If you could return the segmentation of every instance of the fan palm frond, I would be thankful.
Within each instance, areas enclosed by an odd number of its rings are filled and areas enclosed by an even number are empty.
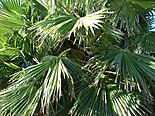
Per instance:
[[[118,0],[117,2],[113,2],[113,0],[109,0],[108,2],[109,2],[112,8],[117,12],[113,14],[115,14],[114,23],[112,23],[121,29],[125,31],[127,31],[128,35],[131,36],[135,34],[133,33],[140,33],[141,29],[140,20],[140,18],[145,20],[147,22],[145,19],[144,15],[142,14],[146,14],[146,10],[148,12],[152,10],[154,7],[154,1],[150,0],[146,1],[136,0],[127,0],[129,1]]]
[[[146,110],[149,112],[150,107],[146,105],[144,101],[143,104],[143,106],[140,102],[140,98],[139,96],[135,94],[130,92],[126,92],[122,90],[118,89],[117,84],[114,83],[114,81],[110,80],[109,77],[103,76],[105,77],[99,77],[101,78],[97,82],[90,82],[86,79],[81,85],[80,92],[76,101],[71,111],[69,112],[73,113],[70,115],[77,116],[101,116],[107,116],[105,115],[111,116],[116,115],[131,116],[131,114],[137,115],[141,115],[146,113],[142,110]]]
[[[140,45],[143,51],[147,51],[149,53],[154,53],[155,49],[154,44],[155,44],[154,35],[155,37],[155,32],[147,32],[149,33],[145,33],[140,39],[139,45]]]
[[[70,37],[72,33],[76,34],[76,32],[80,29],[85,29],[85,34],[86,32],[87,36],[90,30],[94,35],[94,29],[99,29],[97,28],[101,27],[102,20],[101,19],[105,18],[104,13],[108,13],[107,9],[105,9],[85,16],[84,17],[69,15],[65,14],[56,18],[54,18],[50,20],[41,21],[41,22],[35,25],[35,26],[31,28],[34,29],[38,27],[43,27],[38,29],[39,33],[36,35],[41,35],[40,37],[41,41],[45,41],[43,40],[50,36],[53,41],[54,45],[54,46],[58,43],[62,42],[66,37]],[[47,27],[44,27],[45,25]],[[83,39],[82,41],[84,41]]]
[[[149,30],[151,22],[149,22],[154,14],[155,0],[0,0],[0,84],[3,84],[0,87],[0,115],[5,116],[31,116],[36,115],[59,116],[130,116],[134,115],[143,116],[152,115],[154,106],[153,102],[155,91],[155,41],[154,39],[155,33]]]
[[[0,3],[0,23],[1,27],[11,28],[16,27],[21,27],[25,25],[21,18],[22,18],[22,14],[23,10],[21,6],[21,0],[1,0]]]
[[[74,89],[73,85],[74,85],[73,77],[78,76],[73,73],[77,71],[80,69],[79,66],[74,63],[68,59],[64,57],[48,56],[46,57],[45,57],[41,63],[32,66],[27,68],[22,71],[15,74],[14,75],[11,80],[12,80],[12,84],[5,90],[1,92],[0,93],[0,102],[1,106],[0,106],[2,114],[7,116],[11,114],[16,115],[25,115],[25,116],[29,115],[33,115],[38,104],[41,99],[42,112],[43,110],[43,113],[45,109],[48,110],[49,104],[51,99],[54,101],[59,99],[61,96],[62,83],[62,79],[66,79],[68,81],[69,89],[70,96],[74,97]]]
[[[135,53],[131,53],[127,50],[125,50],[113,47],[109,47],[108,52],[107,50],[106,56],[104,53],[104,55],[101,59],[104,61],[108,60],[112,60],[112,64],[111,67],[116,68],[116,71],[119,77],[121,77],[117,80],[122,81],[122,79],[125,84],[125,89],[128,90],[128,87],[130,84],[132,89],[132,82],[136,82],[137,86],[140,92],[141,91],[143,90],[148,96],[150,95],[148,85],[147,87],[147,82],[151,83],[149,84],[153,86],[154,86],[153,81],[155,81],[155,63],[155,59],[152,57],[144,55],[137,54]]]

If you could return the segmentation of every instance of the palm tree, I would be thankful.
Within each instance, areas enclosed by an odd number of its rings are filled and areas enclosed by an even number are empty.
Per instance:
[[[47,116],[117,116],[132,116],[153,115],[155,80],[155,57],[154,59],[155,43],[154,38],[155,34],[153,31],[149,31],[151,27],[151,19],[155,5],[154,0],[95,0],[0,0],[0,73],[0,83],[2,83],[0,94],[0,114],[3,116],[30,116],[34,115]]]

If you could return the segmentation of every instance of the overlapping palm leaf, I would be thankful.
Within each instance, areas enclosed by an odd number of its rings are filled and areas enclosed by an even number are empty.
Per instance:
[[[127,92],[118,88],[117,84],[115,84],[113,79],[109,79],[112,77],[103,76],[103,75],[101,76],[98,82],[92,82],[87,79],[88,77],[82,82],[79,88],[80,92],[73,107],[71,111],[71,115],[76,116],[100,116],[107,116],[105,115],[114,116],[116,115],[131,116],[132,114],[137,115],[144,115],[147,113],[143,111],[144,109],[149,112],[150,108],[148,104],[145,104],[145,102],[140,103],[140,97],[138,94],[130,92]]]
[[[101,56],[102,61],[104,62],[107,60],[108,60],[113,63],[111,63],[111,68],[112,68],[116,69],[116,73],[118,76],[119,77],[115,80],[119,80],[119,82],[121,82],[123,81],[126,90],[132,90],[132,87],[135,87],[135,84],[141,93],[142,90],[145,94],[146,92],[149,97],[150,93],[149,95],[149,89],[147,85],[147,82],[150,83],[151,86],[154,86],[153,83],[155,80],[155,60],[154,58],[149,56],[137,54],[136,53],[132,53],[127,50],[122,49],[115,47],[109,47],[107,52],[106,53],[104,52]],[[105,56],[102,56],[103,55]],[[134,83],[135,82],[137,83]]]
[[[154,46],[155,42],[154,38],[155,34],[155,32],[147,32],[149,33],[144,33],[146,34],[142,35],[142,37],[140,37],[139,47],[140,45],[142,49],[144,51],[146,51],[150,53],[154,53],[155,51],[155,47]]]
[[[26,116],[29,115],[33,115],[38,104],[41,99],[41,105],[43,113],[45,109],[49,110],[47,109],[51,100],[57,100],[61,97],[62,93],[61,94],[62,84],[62,79],[68,79],[69,89],[70,96],[74,97],[73,77],[78,76],[76,75],[72,75],[76,73],[72,72],[73,71],[79,71],[80,67],[68,59],[64,57],[49,56],[44,58],[44,60],[40,63],[29,67],[20,72],[16,73],[11,79],[13,83],[10,86],[0,93],[0,104],[1,112],[2,114],[7,116],[12,115],[22,115]],[[70,68],[73,67],[74,69]]]
[[[143,14],[145,14],[150,11],[154,8],[154,4],[155,2],[151,0],[141,1],[143,0],[126,0],[128,1],[119,0],[116,2],[114,1],[113,3],[113,0],[109,0],[108,2],[112,5],[110,7],[113,9],[115,9],[116,13],[114,13],[115,16],[114,21],[114,25],[115,25],[121,29],[126,30],[129,36],[134,35],[135,32],[139,33],[141,31],[140,18],[144,20],[144,22],[146,22],[145,18]]]
[[[150,14],[150,12],[154,7],[154,0],[78,0],[0,0],[0,42],[0,71],[0,77],[11,80],[6,84],[5,89],[0,91],[0,115],[5,116],[14,115],[12,116],[53,115],[58,115],[89,116],[112,116],[118,115],[122,116],[141,115],[148,115],[152,113],[152,100],[154,92],[155,74],[154,43],[154,32],[149,32],[147,20]],[[79,65],[73,61],[80,61]],[[15,75],[11,75],[13,70]]]
[[[1,27],[10,28],[16,28],[21,27],[25,25],[23,21],[22,20],[22,11],[23,13],[22,9],[23,10],[21,6],[21,0],[1,0],[0,3],[0,23]]]
[[[104,13],[109,13],[106,8],[102,10],[98,11],[91,14],[89,14],[83,17],[78,16],[78,15],[76,16],[68,14],[63,14],[56,18],[55,18],[48,20],[42,21],[37,24],[33,27],[30,29],[34,29],[38,27],[42,27],[43,28],[39,28],[38,31],[37,35],[41,35],[40,38],[42,44],[46,38],[51,38],[52,41],[51,41],[54,45],[52,46],[57,46],[57,44],[58,44],[68,37],[70,38],[71,34],[77,35],[78,36],[80,34],[81,36],[88,35],[90,33],[94,34],[95,33],[94,31],[100,27],[101,27],[102,19],[105,18]],[[83,40],[79,40],[79,41],[83,41],[85,42],[84,38]],[[82,33],[79,33],[77,32],[81,32],[78,30],[81,30]],[[82,31],[83,30],[85,31]],[[83,34],[85,35],[82,35]]]

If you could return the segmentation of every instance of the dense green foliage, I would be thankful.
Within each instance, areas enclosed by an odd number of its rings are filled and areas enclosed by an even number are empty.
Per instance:
[[[155,0],[0,0],[0,85],[0,115],[5,116],[30,116],[34,115],[47,116],[118,116],[142,116],[153,115],[155,88],[155,32],[149,31],[151,27],[151,19],[155,5]]]

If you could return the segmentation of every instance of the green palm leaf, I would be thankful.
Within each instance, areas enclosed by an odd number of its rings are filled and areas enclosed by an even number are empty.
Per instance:
[[[129,36],[134,35],[134,33],[140,33],[141,29],[140,20],[140,18],[147,22],[145,19],[144,15],[142,14],[147,14],[145,13],[151,11],[154,7],[154,1],[150,0],[143,1],[141,0],[126,0],[128,1],[118,0],[117,2],[113,2],[113,0],[112,0],[107,1],[111,4],[112,9],[113,9],[117,12],[113,14],[115,15],[115,19],[114,17],[114,23],[112,23],[121,29],[127,31],[127,32]]]
[[[48,110],[49,104],[51,100],[54,101],[59,99],[62,95],[61,88],[62,90],[62,79],[66,79],[68,82],[69,86],[69,90],[70,96],[74,97],[74,94],[73,77],[77,77],[76,76],[74,72],[79,70],[79,66],[74,63],[68,59],[64,57],[48,56],[46,57],[45,57],[41,63],[32,66],[27,68],[22,71],[15,74],[14,75],[11,80],[14,82],[5,90],[0,92],[0,104],[1,104],[0,108],[1,114],[5,115],[7,116],[11,114],[16,115],[25,115],[23,116],[32,115],[34,113],[38,103],[41,99],[41,103],[42,111],[44,112],[46,106],[46,110]],[[74,69],[70,68],[73,67]],[[71,72],[74,71],[73,73]]]
[[[140,100],[140,96],[137,95],[133,93],[122,91],[124,90],[118,89],[117,84],[114,84],[114,81],[110,80],[111,79],[108,80],[109,77],[103,76],[105,77],[101,77],[97,83],[96,82],[92,82],[92,83],[87,80],[82,83],[81,85],[80,92],[76,101],[71,111],[69,112],[73,113],[70,115],[77,116],[107,116],[105,115],[111,116],[120,115],[127,116],[131,116],[131,114],[138,115],[142,115],[146,113],[147,112],[143,112],[144,109],[148,111],[149,113],[149,107],[145,105],[145,103],[144,101],[141,105]]]
[[[2,42],[0,39],[0,57],[1,55],[0,60],[2,61],[13,60],[20,56],[20,51],[16,48],[14,48],[12,47],[3,40]]]
[[[65,14],[56,18],[49,20],[42,21],[31,28],[32,29],[34,29],[38,27],[44,27],[42,28],[37,31],[39,31],[37,35],[41,35],[40,38],[42,44],[46,38],[49,37],[53,40],[51,41],[54,45],[52,46],[56,46],[61,42],[68,37],[70,38],[70,37],[73,32],[74,36],[76,33],[78,36],[78,30],[82,30],[82,29],[86,30],[84,32],[87,36],[90,32],[94,34],[94,30],[99,29],[99,27],[101,27],[102,20],[100,20],[104,18],[104,13],[110,13],[106,10],[108,9],[103,9],[103,10],[96,12],[93,13],[85,16],[84,17],[76,16]],[[45,27],[43,26],[47,26]],[[84,41],[83,39],[82,41]]]
[[[151,20],[154,12],[155,4],[155,0],[0,0],[0,84],[2,84],[0,87],[0,115],[5,116],[31,116],[35,115],[60,116],[130,116],[135,115],[142,116],[153,115],[155,90],[155,75],[154,32],[149,31]]]
[[[110,47],[106,55],[102,60],[108,59],[112,59],[113,60],[112,67],[113,65],[116,69],[117,73],[121,80],[119,81],[123,80],[124,83],[125,81],[125,89],[128,89],[127,85],[131,85],[131,89],[132,87],[132,81],[135,82],[138,87],[139,91],[143,91],[142,90],[149,96],[149,89],[146,82],[147,80],[150,84],[150,85],[154,86],[153,83],[154,80],[155,82],[155,63],[155,59],[152,57],[147,56],[133,53],[130,53],[129,51],[116,48],[112,47]]]
[[[1,27],[11,28],[15,27],[18,28],[16,27],[21,27],[25,25],[23,21],[21,20],[22,16],[23,9],[22,9],[21,5],[21,1],[19,0],[1,0],[0,3],[0,11],[1,9],[0,14],[0,23]]]

